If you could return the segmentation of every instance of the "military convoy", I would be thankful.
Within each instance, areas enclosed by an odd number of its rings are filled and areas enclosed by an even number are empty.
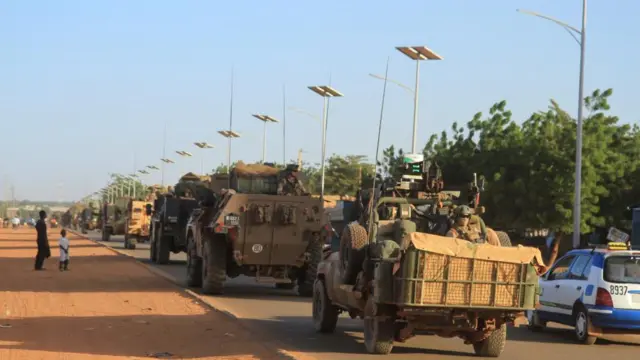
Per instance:
[[[461,337],[480,356],[497,357],[502,353],[506,340],[507,324],[522,316],[523,312],[535,308],[539,295],[537,267],[543,265],[539,250],[525,247],[511,247],[506,234],[494,234],[502,239],[504,247],[485,243],[490,232],[478,215],[474,225],[467,226],[482,233],[473,243],[461,238],[443,237],[454,225],[451,218],[457,205],[475,209],[476,215],[483,210],[478,206],[480,186],[475,182],[469,186],[467,196],[460,191],[445,191],[440,169],[427,161],[407,164],[415,172],[390,188],[361,194],[359,201],[359,220],[349,224],[342,234],[340,244],[336,244],[320,264],[314,288],[312,307],[315,327],[318,332],[330,333],[335,330],[339,314],[345,311],[352,318],[362,318],[364,322],[364,344],[369,353],[389,354],[395,341],[403,342],[417,334],[428,334],[446,337]]]
[[[283,171],[271,166],[259,164],[246,165],[240,162],[232,170],[229,175],[213,175],[209,186],[213,196],[200,202],[200,207],[193,210],[187,226],[187,277],[189,286],[201,287],[204,294],[221,294],[227,277],[233,278],[242,275],[253,277],[260,283],[273,283],[277,288],[292,289],[297,286],[298,295],[311,296],[317,273],[317,265],[321,259],[323,243],[321,234],[323,230],[324,220],[321,201],[301,192],[303,187],[291,179],[297,175],[296,167],[290,167]]]

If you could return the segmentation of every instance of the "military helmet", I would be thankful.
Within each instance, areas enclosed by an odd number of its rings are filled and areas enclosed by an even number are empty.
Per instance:
[[[463,206],[460,206],[455,209],[455,213],[456,217],[472,216],[472,211],[470,207],[466,205],[461,205]]]

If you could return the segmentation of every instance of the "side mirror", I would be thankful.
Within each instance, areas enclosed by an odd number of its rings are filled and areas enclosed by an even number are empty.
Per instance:
[[[148,216],[152,215],[152,207],[151,205],[147,205],[146,208],[146,215]]]

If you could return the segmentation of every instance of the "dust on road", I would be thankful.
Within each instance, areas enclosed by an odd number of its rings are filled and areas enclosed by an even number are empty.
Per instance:
[[[212,310],[186,294],[176,286],[150,272],[131,258],[117,254],[107,248],[88,240],[70,234],[70,272],[60,272],[57,268],[57,229],[50,230],[49,237],[53,256],[45,261],[45,271],[33,271],[34,256],[36,252],[35,231],[31,229],[0,229],[0,305],[0,359],[104,359],[157,357],[187,359],[271,359],[292,358],[295,354],[287,354],[222,313]]]

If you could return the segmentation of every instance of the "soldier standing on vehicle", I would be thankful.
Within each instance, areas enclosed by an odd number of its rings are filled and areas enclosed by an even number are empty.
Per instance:
[[[303,196],[309,194],[304,187],[302,183],[295,175],[293,171],[286,171],[285,175],[281,177],[278,183],[277,193],[278,195],[293,196]]]
[[[463,205],[454,209],[454,224],[451,229],[444,236],[462,239],[472,242],[480,242],[482,235],[477,228],[469,224],[471,217],[473,213],[470,207]],[[498,242],[497,244],[492,236],[488,236],[486,241],[492,245],[500,246]]]

